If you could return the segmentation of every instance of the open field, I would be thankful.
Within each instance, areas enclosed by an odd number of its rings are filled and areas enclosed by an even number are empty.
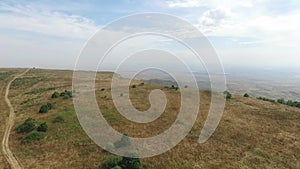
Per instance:
[[[300,168],[300,109],[283,105],[261,101],[256,99],[236,96],[226,102],[226,108],[220,124],[213,136],[204,144],[197,144],[198,138],[209,108],[210,96],[208,92],[200,92],[201,98],[200,110],[197,121],[188,136],[174,148],[168,152],[154,157],[142,159],[142,164],[148,169],[167,168],[177,169],[220,168]],[[94,144],[84,132],[79,124],[73,107],[72,98],[51,98],[52,93],[71,90],[72,78],[72,71],[34,69],[12,83],[9,97],[16,111],[15,128],[29,117],[36,119],[38,123],[47,122],[49,128],[43,139],[22,144],[22,139],[28,134],[22,134],[12,131],[10,141],[10,147],[23,168],[97,168],[110,153],[105,152],[101,148]],[[173,89],[151,84],[140,85],[138,81],[132,82],[138,86],[130,89],[130,97],[133,104],[138,110],[145,110],[149,108],[148,95],[152,89],[161,89],[166,93],[168,100],[166,110],[160,118],[155,121],[145,125],[132,123],[120,115],[116,110],[113,104],[110,93],[110,81],[112,73],[107,72],[98,74],[96,84],[96,94],[99,106],[108,122],[119,131],[135,137],[146,137],[153,136],[164,131],[173,123],[179,110],[180,100],[180,92]],[[0,89],[2,97],[7,81],[16,73],[20,73],[24,69],[0,69],[0,72],[14,71],[9,73],[0,74]],[[0,120],[4,121],[8,114],[8,110],[1,96],[0,102],[1,110]],[[46,103],[51,103],[55,106],[47,113],[42,114],[38,113],[41,106]],[[54,123],[53,119],[59,115],[65,122]],[[0,167],[7,167],[0,153]],[[0,123],[0,131],[3,131],[5,123]]]

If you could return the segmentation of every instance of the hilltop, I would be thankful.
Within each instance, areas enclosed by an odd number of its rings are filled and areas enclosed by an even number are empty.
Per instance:
[[[205,144],[198,144],[197,141],[208,111],[210,102],[210,93],[206,91],[200,91],[201,99],[201,105],[197,121],[187,137],[174,148],[166,153],[154,157],[142,159],[142,163],[148,169],[165,168],[184,169],[199,168],[300,168],[300,109],[266,101],[234,95],[232,99],[226,101],[226,106],[224,114],[219,126],[211,138]],[[10,148],[23,168],[97,168],[110,153],[104,151],[93,142],[83,131],[77,119],[73,106],[72,97],[63,97],[52,98],[53,92],[63,93],[72,90],[72,71],[32,69],[26,74],[12,83],[9,97],[15,109],[16,121],[10,139]],[[130,122],[116,111],[110,95],[110,81],[113,74],[109,72],[101,72],[97,74],[96,87],[96,95],[99,106],[108,122],[117,130],[134,137],[146,137],[153,136],[162,132],[170,126],[174,121],[178,112],[180,103],[180,91],[160,85],[145,82],[142,86],[140,81],[133,81],[132,84],[137,86],[130,89],[130,97],[133,104],[138,110],[147,110],[150,105],[148,101],[149,92],[154,89],[161,89],[166,93],[169,102],[163,115],[155,121],[144,125]],[[28,142],[22,141],[29,133],[18,133],[16,128],[28,118],[32,118],[36,120],[37,125],[46,122],[49,127],[41,139]],[[0,120],[5,121],[9,111],[3,100],[4,92],[7,82],[15,75],[25,70],[23,69],[0,69],[0,88],[1,94],[0,105],[1,109]],[[39,113],[41,106],[48,103],[52,104],[51,109],[45,113]],[[0,168],[8,167],[1,153],[0,155]],[[0,136],[2,137],[5,123],[0,123]]]

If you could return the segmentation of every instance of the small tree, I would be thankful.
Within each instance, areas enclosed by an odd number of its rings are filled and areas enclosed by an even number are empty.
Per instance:
[[[57,92],[54,92],[51,97],[52,98],[57,98],[61,95]]]
[[[244,97],[248,97],[250,96],[246,93],[245,92]]]
[[[142,165],[139,158],[138,159],[138,155],[134,153],[130,154],[125,155],[128,157],[123,157],[123,158],[120,164],[121,168],[126,169],[143,169]]]
[[[38,126],[37,131],[42,132],[46,132],[48,128],[48,126],[46,122],[43,123],[39,125],[41,126]]]
[[[278,99],[277,98],[277,102],[281,104],[285,104],[285,100],[282,98]]]
[[[119,165],[122,160],[122,157],[113,155],[114,156],[110,156],[104,161],[102,165],[104,169],[110,169]]]
[[[53,104],[49,103],[45,104],[47,105],[42,105],[39,111],[39,113],[46,113],[53,108]]]
[[[33,131],[33,132],[29,134],[24,138],[22,139],[22,143],[26,143],[30,142],[34,140],[40,140],[44,138],[44,134],[40,132]]]
[[[19,125],[16,129],[18,133],[27,133],[34,130],[36,126],[36,120],[32,118],[28,118],[28,119],[24,121],[21,125]]]
[[[232,96],[230,92],[226,91],[224,92],[226,99],[227,100],[228,100],[232,98]]]

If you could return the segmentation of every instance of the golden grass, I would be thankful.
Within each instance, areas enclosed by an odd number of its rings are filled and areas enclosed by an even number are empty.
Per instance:
[[[165,168],[180,169],[205,168],[300,168],[300,109],[274,104],[250,98],[235,96],[226,103],[226,110],[219,126],[211,138],[205,144],[198,144],[197,140],[207,114],[210,98],[208,92],[201,92],[201,103],[199,115],[195,125],[187,137],[171,150],[158,156],[142,159],[142,163],[149,169]],[[71,90],[72,72],[70,71],[33,69],[21,79],[13,84],[10,95],[11,100],[16,109],[17,115],[16,126],[29,117],[37,119],[41,123],[46,121],[49,127],[45,139],[22,145],[21,140],[25,135],[12,132],[10,146],[23,168],[97,168],[109,154],[94,144],[83,131],[80,126],[73,108],[72,99],[65,99],[61,98],[51,99],[51,94],[55,91]],[[111,73],[99,73],[97,77],[97,95],[98,103],[105,116],[115,129],[135,137],[148,137],[160,133],[169,127],[174,121],[178,112],[180,100],[179,91],[149,84],[130,89],[130,97],[134,106],[140,110],[145,110],[149,108],[148,95],[152,89],[162,89],[168,97],[168,102],[166,110],[158,120],[144,125],[130,122],[119,114],[114,107],[110,93],[110,85]],[[48,102],[55,103],[54,109],[45,114],[39,114],[38,111],[41,105]],[[52,123],[52,119],[59,115],[65,118],[65,123]],[[6,110],[4,105],[0,110]],[[139,85],[138,81],[132,83]],[[106,90],[101,91],[102,87]]]

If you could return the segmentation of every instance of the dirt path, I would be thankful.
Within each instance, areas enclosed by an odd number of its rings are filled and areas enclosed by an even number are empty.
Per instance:
[[[8,97],[9,93],[10,87],[13,81],[27,73],[30,69],[27,69],[27,70],[20,74],[14,77],[8,84],[6,88],[5,97],[5,101],[7,104],[10,110],[9,117],[6,124],[6,128],[4,134],[2,142],[2,148],[3,154],[12,169],[21,169],[21,167],[13,154],[9,148],[9,138],[11,130],[14,124],[15,118],[15,114],[14,109]]]

